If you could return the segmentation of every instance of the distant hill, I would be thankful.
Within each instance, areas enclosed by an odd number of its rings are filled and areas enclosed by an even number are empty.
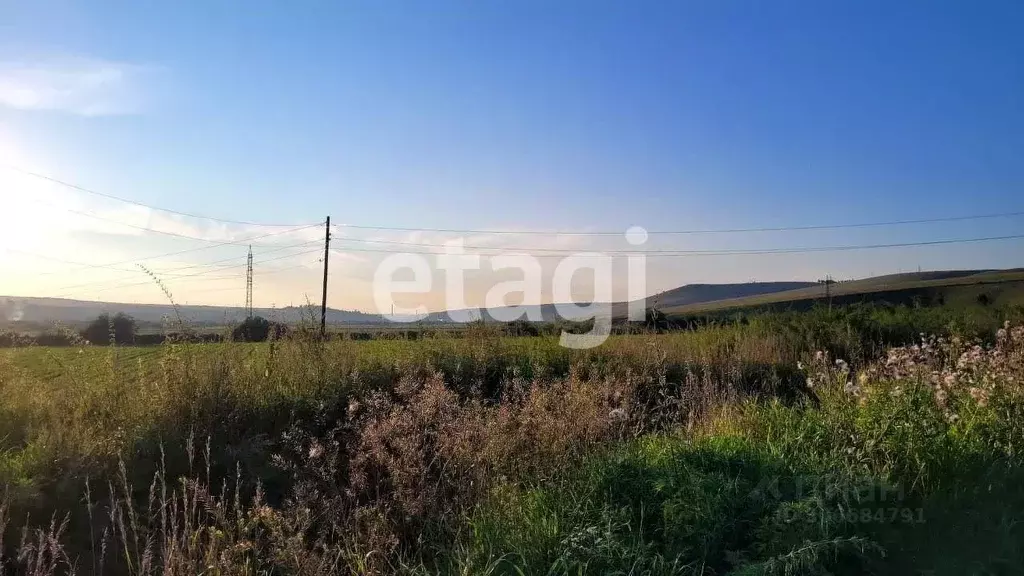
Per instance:
[[[145,324],[162,324],[165,318],[174,319],[178,313],[186,323],[197,326],[232,325],[245,318],[245,308],[235,307],[182,305],[176,310],[170,304],[145,304],[115,303],[47,298],[0,296],[0,326],[9,328],[28,327],[46,327],[58,322],[73,326],[89,322],[104,312],[116,313],[121,312],[131,315],[139,322]],[[271,309],[262,308],[253,310],[255,314],[280,322],[295,323],[312,317],[319,321],[320,307],[286,307]],[[374,324],[385,322],[381,316],[354,311],[328,309],[327,323]]]
[[[817,286],[816,282],[806,282],[793,281],[789,282],[759,282],[724,284],[690,284],[660,293],[647,299],[649,304],[654,304],[660,309],[730,299],[769,294]]]
[[[835,305],[866,301],[884,301],[896,304],[963,304],[967,303],[1024,304],[1024,269],[935,271],[889,275],[831,284],[829,292]],[[646,299],[646,307],[655,306],[667,315],[680,316],[750,308],[803,309],[825,301],[825,285],[815,282],[759,282],[728,284],[690,284],[657,294]],[[76,326],[85,324],[104,312],[122,312],[132,315],[142,324],[157,325],[175,317],[174,307],[166,304],[126,304],[47,298],[0,296],[0,327],[32,331],[44,329],[56,322]],[[179,306],[178,313],[192,326],[221,326],[234,324],[244,319],[244,309],[236,306]],[[482,319],[493,323],[505,318],[499,311],[509,311],[507,307],[494,313],[473,309],[433,313],[420,322],[428,324],[466,323]],[[330,325],[395,325],[384,316],[354,311],[328,309],[327,320]],[[296,323],[304,319],[319,321],[319,306],[254,310],[256,314],[279,322]],[[554,303],[527,307],[545,321],[581,319],[585,316],[561,318]],[[610,308],[614,318],[625,319],[627,303],[600,304]]]
[[[657,306],[660,310],[666,307],[688,305],[741,297],[767,294],[814,286],[815,282],[797,282],[759,282],[728,284],[699,284],[685,285],[647,298],[645,307]],[[504,318],[507,307],[492,311],[472,309],[462,309],[431,314],[424,322],[468,322],[483,319],[489,322],[498,321],[495,317]],[[593,312],[566,317],[559,314],[555,304],[544,304],[524,307],[528,312],[541,317],[543,321],[566,320],[577,320],[591,317]],[[612,304],[598,304],[602,307],[611,306],[613,316],[617,318],[626,316],[628,309],[626,303],[619,302]]]
[[[947,304],[1024,304],[1024,269],[1001,270],[967,270],[933,271],[888,275],[830,284],[828,293],[834,305],[843,305],[858,302],[886,302],[894,304],[920,304],[924,305]],[[808,287],[769,293],[697,303],[678,304],[661,308],[666,314],[675,315],[696,314],[749,308],[802,309],[826,302],[825,284],[816,283]]]

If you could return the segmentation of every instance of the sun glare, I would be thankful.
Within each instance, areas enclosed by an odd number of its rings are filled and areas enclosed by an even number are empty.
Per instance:
[[[45,196],[47,192],[44,186],[27,176],[16,171],[11,167],[33,168],[37,164],[25,155],[7,134],[0,133],[0,248],[35,251],[46,250],[53,241],[52,235],[47,233],[48,212],[53,210],[37,200]]]

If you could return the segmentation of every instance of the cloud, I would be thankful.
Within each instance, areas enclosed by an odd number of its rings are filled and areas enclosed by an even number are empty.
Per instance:
[[[56,111],[90,117],[140,114],[149,106],[154,83],[160,75],[158,69],[153,67],[84,57],[63,57],[43,59],[14,61],[0,61],[0,105],[21,110]]]

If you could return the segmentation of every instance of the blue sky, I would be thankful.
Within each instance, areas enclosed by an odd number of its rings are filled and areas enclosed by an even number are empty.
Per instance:
[[[652,230],[806,225],[925,218],[1024,210],[1024,36],[1024,6],[1018,2],[380,2],[88,2],[0,2],[0,150],[10,163],[94,189],[177,210],[258,222],[311,222],[329,214],[339,223],[419,228],[618,230],[636,224]],[[692,282],[861,276],[914,268],[1022,266],[1020,241],[959,246],[808,255],[660,261],[651,268],[651,290]],[[915,241],[1024,233],[1024,218],[838,231],[661,238],[647,246],[656,249],[757,248]],[[108,233],[102,226],[76,226],[72,217],[65,231],[77,262],[107,263],[198,246],[172,238]],[[125,211],[116,204],[10,176],[2,192],[9,198],[45,194],[107,216],[227,239],[246,232]],[[41,281],[30,258],[8,256],[10,275],[0,279],[0,293],[62,294],[67,277]],[[365,309],[371,255],[352,254],[331,271],[350,281],[338,304]],[[160,294],[120,290],[110,271],[86,270],[97,284],[82,296],[159,301]],[[309,280],[300,285],[275,280],[261,297],[279,303],[315,289],[315,262],[309,262]],[[528,237],[493,240],[511,246],[613,247],[607,242]],[[32,237],[22,249],[70,259],[67,245]],[[174,266],[229,257],[244,249],[227,247],[169,261]],[[440,241],[441,235],[353,232],[352,236]],[[238,299],[227,278],[222,292],[193,300],[229,303]],[[41,214],[21,205],[19,231]]]

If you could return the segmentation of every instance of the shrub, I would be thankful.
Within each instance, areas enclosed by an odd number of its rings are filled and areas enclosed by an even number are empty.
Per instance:
[[[137,329],[137,324],[134,318],[124,313],[118,313],[112,316],[107,313],[103,313],[90,323],[82,332],[82,336],[91,343],[101,345],[105,343],[124,344],[133,344]]]
[[[233,341],[248,342],[263,342],[270,338],[277,340],[283,337],[287,332],[287,327],[282,324],[270,321],[264,318],[257,316],[247,319],[233,329],[232,334]]]

